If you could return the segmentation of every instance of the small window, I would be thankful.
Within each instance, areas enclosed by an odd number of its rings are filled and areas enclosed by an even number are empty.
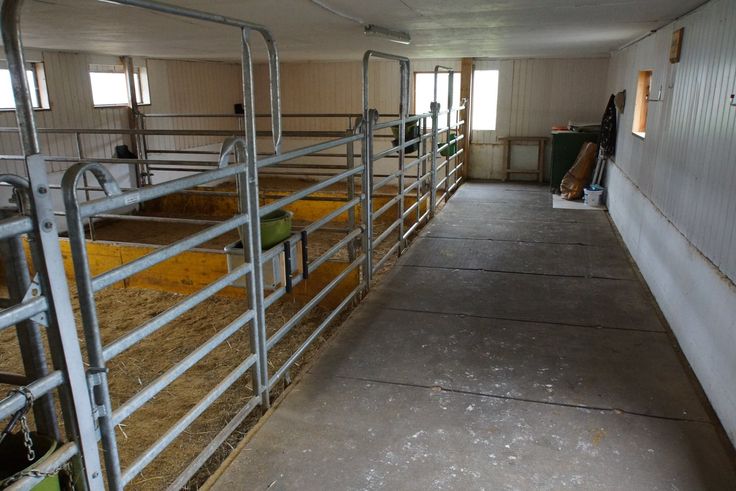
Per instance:
[[[414,111],[418,114],[430,112],[430,105],[434,100],[434,72],[415,72]],[[448,89],[449,73],[438,73],[437,86],[437,99],[440,104],[442,110],[446,110]],[[453,73],[453,107],[456,108],[460,106],[460,73]],[[428,119],[428,128],[431,128],[431,120]]]
[[[90,79],[94,107],[119,106],[128,106],[128,94],[126,77],[123,65],[90,65]],[[150,98],[147,74],[145,67],[135,67],[133,76],[137,103],[141,105],[150,104]]]
[[[472,117],[471,121],[473,130],[477,130],[496,131],[498,97],[499,83],[499,70],[475,70],[473,79],[472,102],[472,107],[471,109]]]
[[[635,135],[645,138],[647,125],[648,105],[651,85],[652,71],[648,70],[646,71],[640,71],[638,75],[637,90],[635,104],[633,128],[632,131]]]
[[[43,63],[31,63],[27,65],[26,74],[31,97],[32,105],[35,109],[50,109],[45,76]],[[4,67],[0,69],[0,110],[15,110],[15,101],[12,86],[9,68]]]

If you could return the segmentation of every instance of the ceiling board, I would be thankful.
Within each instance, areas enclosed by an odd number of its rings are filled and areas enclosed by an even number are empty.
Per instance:
[[[357,20],[409,32],[413,43],[405,47],[380,38],[365,38],[361,24],[332,13],[309,0],[171,0],[174,4],[240,18],[265,25],[273,31],[283,60],[332,60],[359,59],[366,49],[375,49],[420,58],[487,57],[493,58],[601,56],[697,7],[704,0],[453,0],[319,0],[324,4]],[[23,12],[23,36],[27,47],[173,58],[239,59],[238,30],[93,0],[26,0]],[[264,51],[259,43],[254,43],[255,56],[262,59]]]

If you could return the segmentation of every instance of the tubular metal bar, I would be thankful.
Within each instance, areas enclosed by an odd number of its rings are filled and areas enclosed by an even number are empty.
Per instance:
[[[261,207],[260,210],[260,216],[263,216],[285,206],[290,204],[342,180],[363,172],[365,166],[361,166],[353,168],[319,182],[314,185],[302,190],[293,193],[284,198]]]
[[[155,332],[184,313],[190,310],[218,292],[247,274],[251,271],[251,264],[243,264],[195,293],[188,296],[181,302],[168,309],[133,331],[123,336],[104,348],[103,357],[107,361],[120,354]]]
[[[30,475],[22,478],[6,488],[6,491],[24,491],[33,489],[42,481],[46,478],[45,472],[52,472],[79,454],[78,445],[74,442],[69,442],[62,445],[48,457],[44,459],[42,463],[34,467],[34,471],[38,471],[39,475]]]
[[[309,273],[316,270],[323,264],[328,261],[354,239],[361,235],[362,231],[361,229],[354,230],[332,246],[325,252],[315,260],[308,264],[308,269]]]
[[[359,285],[334,309],[310,335],[302,344],[287,360],[274,374],[270,383],[272,386],[282,378],[296,361],[303,355],[306,350],[324,330],[356,297],[364,288],[364,285]]]
[[[135,190],[124,192],[114,192],[105,197],[92,200],[78,205],[82,218],[86,218],[147,201],[193,187],[236,175],[244,171],[245,164],[234,164],[229,166],[212,170]],[[104,169],[109,174],[103,166],[89,163],[83,163],[71,167],[66,171],[62,185],[65,193],[74,193],[70,190],[75,189],[74,180],[78,180],[78,176],[86,170],[97,169]],[[95,166],[86,168],[82,166]],[[66,199],[72,199],[69,195]]]
[[[311,223],[303,229],[308,233],[313,233],[342,214],[352,209],[363,201],[364,195],[358,197],[351,200],[344,205],[318,220]],[[349,232],[352,229],[348,228]]]
[[[375,238],[373,242],[375,246],[376,247],[387,237],[393,232],[395,231],[398,226],[400,222],[399,220],[396,220],[382,233],[376,238]]]
[[[64,376],[61,371],[57,370],[45,376],[30,383],[26,387],[35,399],[40,397],[58,387],[64,383]],[[25,406],[27,402],[25,396],[15,392],[14,394],[6,397],[0,401],[0,419],[5,419]]]
[[[401,196],[397,195],[392,198],[388,201],[380,208],[372,214],[372,219],[375,220],[385,213],[389,209],[399,201],[400,197]]]
[[[375,265],[374,274],[380,270],[383,265],[392,255],[399,248],[400,244],[399,242],[396,242],[386,253]]]
[[[130,262],[92,278],[91,285],[94,293],[156,265],[177,255],[210,240],[247,223],[250,218],[246,215],[238,215],[232,218],[166,246]]]
[[[293,327],[299,322],[321,301],[349,274],[362,264],[363,258],[361,254],[356,260],[351,263],[333,279],[316,295],[295,314],[277,331],[267,340],[267,349],[270,350],[280,341],[284,338]],[[268,382],[273,387],[274,379]]]
[[[20,216],[0,219],[0,241],[31,232],[33,229],[33,222],[30,217]]]
[[[124,471],[122,479],[125,486],[149,464],[179,436],[227,390],[257,362],[257,356],[251,355],[223,379],[202,399],[170,428],[165,434],[149,447]],[[250,399],[246,406],[251,411],[260,403],[259,398],[255,397]]]
[[[197,456],[179,475],[166,489],[168,491],[179,491],[186,486],[187,482],[191,479],[213,454],[237,428],[260,402],[259,399],[254,397],[247,403],[207,445]]]
[[[53,211],[53,205],[48,190],[48,177],[45,171],[45,160],[40,154],[39,141],[34,119],[32,102],[25,70],[25,63],[20,32],[20,21],[22,0],[5,0],[2,5],[0,27],[14,95],[17,121],[20,132],[28,179],[30,185],[36,242],[31,249],[33,262],[39,275],[42,288],[50,303],[48,319],[49,327],[47,331],[54,365],[65,369],[67,384],[61,391],[62,412],[68,437],[77,441],[81,450],[82,459],[75,459],[75,466],[78,473],[88,487],[95,490],[104,488],[96,442],[95,429],[80,347],[77,339],[74,316],[65,275]]]
[[[226,326],[192,352],[122,404],[113,412],[112,419],[115,425],[119,424],[127,418],[134,412],[152,399],[162,390],[224,342],[245,325],[253,318],[254,314],[252,310],[248,310]]]
[[[289,151],[278,155],[274,155],[258,160],[258,168],[274,165],[285,161],[292,160],[296,158],[308,156],[315,153],[333,148],[353,142],[358,141],[363,137],[359,134],[344,137],[344,133],[336,133],[340,138]]]
[[[29,319],[34,316],[46,311],[48,308],[48,303],[46,297],[38,297],[31,300],[18,304],[6,309],[0,310],[0,330],[10,327],[25,320]]]

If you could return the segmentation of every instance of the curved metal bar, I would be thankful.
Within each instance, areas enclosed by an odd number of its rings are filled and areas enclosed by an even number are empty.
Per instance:
[[[455,71],[453,68],[448,67],[440,65],[436,65],[434,69],[434,81],[433,102],[437,102],[438,75],[440,70],[443,70],[448,73],[448,80],[452,79]],[[449,83],[449,87],[453,87],[451,83]]]
[[[274,39],[271,33],[265,26],[225,16],[148,0],[104,0],[110,3],[128,5],[172,15],[232,26],[255,31],[261,35],[266,45],[269,57],[270,90],[273,143],[275,153],[280,153],[282,138],[280,84],[280,74],[278,50]]]
[[[402,102],[405,101],[400,108],[400,112],[399,117],[406,116],[408,108],[408,102],[409,98],[408,89],[409,86],[408,81],[410,70],[410,62],[409,58],[397,55],[371,50],[364,52],[363,61],[363,114],[364,120],[368,118],[369,93],[368,66],[371,58],[380,58],[389,60],[400,61],[402,72],[401,84],[402,88],[401,95]]]
[[[63,176],[61,187],[67,218],[67,223],[83,327],[88,355],[91,370],[99,377],[100,382],[90,389],[96,403],[105,409],[99,414],[100,432],[104,447],[104,456],[109,488],[115,490],[122,489],[121,471],[114,425],[112,419],[112,405],[108,386],[102,340],[96,312],[91,270],[89,265],[83,221],[80,212],[77,188],[84,173],[90,170],[107,196],[122,194],[120,187],[107,168],[98,163],[78,163],[68,169]]]
[[[229,166],[229,158],[234,151],[237,157],[240,152],[243,152],[246,147],[245,140],[241,137],[232,136],[225,139],[221,145],[218,161],[218,168],[223,168]]]
[[[30,185],[27,179],[17,175],[11,174],[0,174],[0,184],[4,183],[11,185],[18,201],[18,210],[22,215],[30,210]]]
[[[71,206],[78,208],[78,198],[76,193],[79,183],[85,172],[91,172],[107,197],[123,194],[118,183],[107,168],[102,164],[95,162],[80,162],[70,167],[65,173],[62,179],[61,187],[64,198],[65,205],[68,209]]]
[[[23,149],[26,156],[40,153],[40,147],[37,133],[28,83],[25,73],[25,64],[22,41],[20,34],[21,8],[24,0],[8,0],[3,2],[1,12],[1,24],[2,38],[6,51],[8,66],[12,82],[13,93],[16,103],[16,115]]]

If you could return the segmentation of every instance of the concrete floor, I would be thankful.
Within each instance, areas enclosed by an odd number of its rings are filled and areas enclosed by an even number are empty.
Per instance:
[[[733,452],[724,444],[652,303],[616,237],[604,211],[553,210],[547,189],[523,184],[465,184],[399,262],[398,266],[357,308],[316,363],[213,485],[218,490],[489,489],[734,490],[736,486]]]

